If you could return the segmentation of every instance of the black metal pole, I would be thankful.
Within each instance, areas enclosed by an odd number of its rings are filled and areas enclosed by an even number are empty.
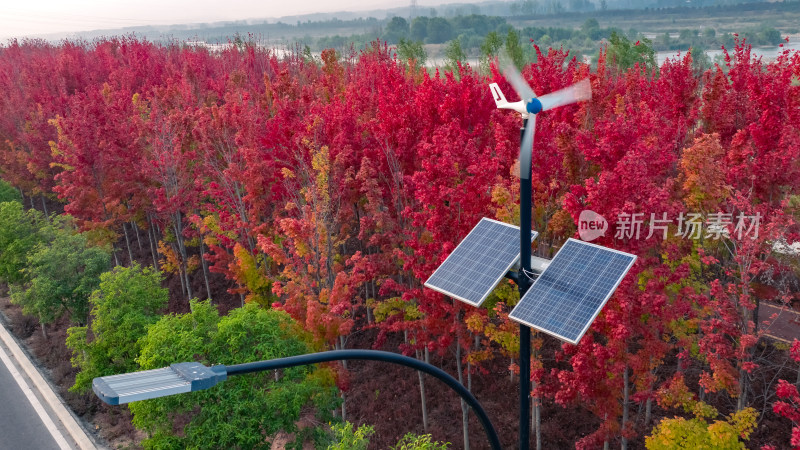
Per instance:
[[[520,241],[521,269],[518,278],[518,287],[521,299],[530,286],[531,262],[531,211],[532,197],[531,174],[529,166],[527,174],[520,173]],[[531,388],[530,375],[530,328],[520,323],[520,382],[519,405],[520,411],[519,436],[520,450],[529,450],[530,422],[530,392]],[[528,119],[524,119],[520,135],[520,153],[533,150],[522,148],[523,135]],[[525,170],[520,165],[520,171]]]
[[[373,350],[337,350],[249,363],[239,364],[225,367],[228,376],[280,369],[297,366],[341,360],[368,360],[379,361],[402,365],[424,372],[439,379],[461,396],[472,408],[476,414],[487,435],[491,447],[495,450],[501,450],[500,442],[495,429],[479,402],[461,383],[444,371],[432,365],[419,360],[395,353]]]

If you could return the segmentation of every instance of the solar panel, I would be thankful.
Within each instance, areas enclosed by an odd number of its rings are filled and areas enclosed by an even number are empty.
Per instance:
[[[516,321],[574,344],[580,340],[630,268],[637,256],[574,239],[569,239],[511,312],[510,317]]]
[[[478,223],[423,285],[427,287],[474,306],[479,306],[494,288],[520,258],[520,232],[519,227],[483,217]],[[539,234],[532,230],[531,241]]]

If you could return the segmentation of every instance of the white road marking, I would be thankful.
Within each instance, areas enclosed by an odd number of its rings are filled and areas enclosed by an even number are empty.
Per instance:
[[[0,345],[0,359],[7,368],[18,385],[25,395],[56,442],[62,450],[71,450],[71,448],[66,440],[47,413],[42,405],[36,397],[20,373],[16,369],[10,358]]]
[[[55,414],[55,416],[80,450],[96,450],[97,448],[83,429],[43,377],[39,371],[35,368],[14,339],[0,322],[0,343],[4,343],[12,359],[16,360],[24,374],[28,377],[34,388],[41,395],[45,402]]]
[[[796,321],[800,314],[792,309],[787,307],[780,307],[776,305],[764,302],[759,305],[771,309],[779,311],[773,314],[777,314],[780,316],[783,312],[795,316]],[[787,340],[789,339],[779,337],[769,333],[769,328],[775,321],[771,321],[765,332],[766,336],[771,338],[782,342],[791,344],[793,341]],[[768,318],[764,320],[759,320],[762,324],[770,319]]]

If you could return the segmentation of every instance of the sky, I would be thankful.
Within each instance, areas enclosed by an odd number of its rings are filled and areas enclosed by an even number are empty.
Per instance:
[[[149,25],[166,25],[186,23],[210,22],[259,18],[271,18],[320,12],[353,11],[394,8],[410,5],[410,0],[309,0],[295,1],[273,0],[80,0],[2,0],[0,4],[0,43],[12,37],[40,36],[47,34]],[[430,1],[418,0],[418,5],[444,4],[454,0]],[[460,0],[466,3],[476,0]]]

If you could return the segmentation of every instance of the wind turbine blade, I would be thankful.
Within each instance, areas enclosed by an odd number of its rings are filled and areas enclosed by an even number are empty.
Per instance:
[[[538,98],[542,105],[542,110],[544,111],[558,107],[574,103],[591,99],[591,86],[588,77],[566,88],[542,96]]]
[[[526,180],[530,178],[532,161],[532,148],[534,140],[536,121],[536,114],[531,114],[527,120],[521,143],[520,152],[520,177]]]
[[[503,51],[499,58],[499,64],[502,71],[506,78],[515,90],[522,100],[527,102],[531,99],[536,97],[536,95],[532,89],[524,79],[508,55]]]

